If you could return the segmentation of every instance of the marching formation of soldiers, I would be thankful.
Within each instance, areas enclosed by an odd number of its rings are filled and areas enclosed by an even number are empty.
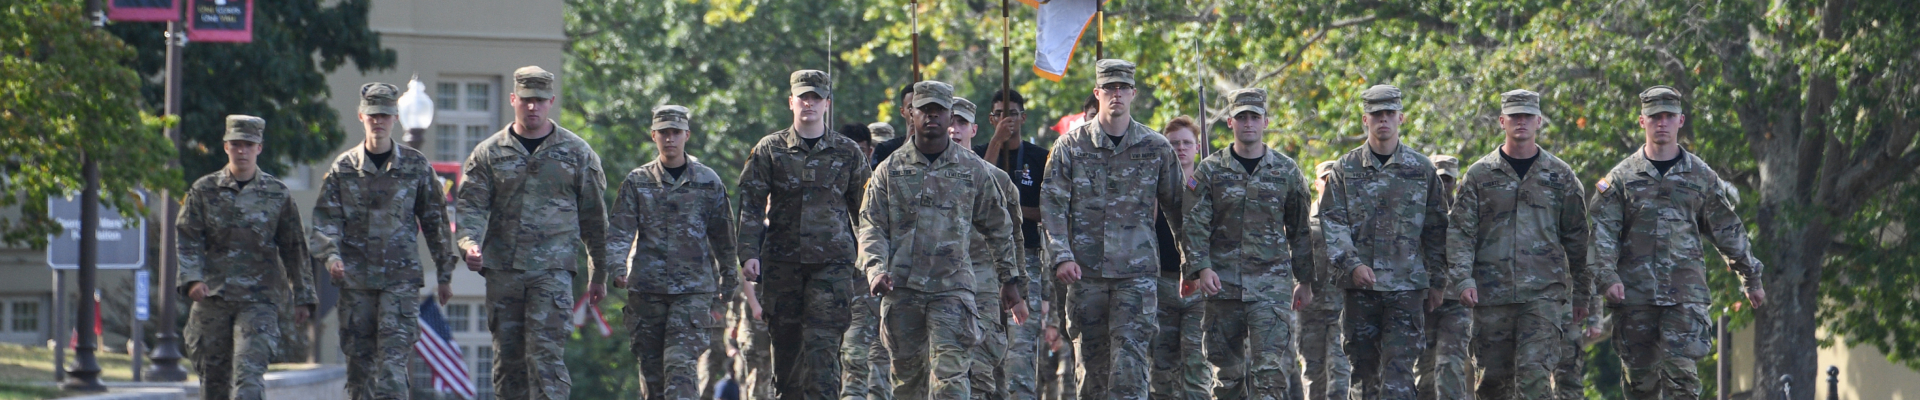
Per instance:
[[[1676,144],[1685,116],[1679,91],[1658,85],[1639,95],[1645,143],[1588,190],[1569,165],[1536,143],[1549,120],[1538,93],[1519,89],[1500,94],[1502,145],[1463,168],[1454,156],[1420,154],[1402,142],[1403,93],[1393,86],[1376,85],[1358,94],[1365,144],[1307,171],[1262,140],[1271,126],[1264,89],[1229,92],[1231,145],[1200,157],[1208,128],[1180,116],[1157,132],[1134,118],[1135,64],[1100,59],[1088,117],[1045,149],[1022,137],[1026,99],[1003,89],[981,108],[938,81],[917,82],[901,91],[902,134],[884,123],[831,130],[832,81],[821,71],[794,71],[790,80],[791,127],[765,136],[752,149],[731,196],[722,178],[687,151],[698,137],[686,106],[656,106],[649,130],[658,158],[627,173],[608,207],[600,158],[584,139],[551,120],[556,76],[535,66],[514,71],[513,122],[475,147],[450,205],[422,152],[393,142],[399,89],[381,82],[362,86],[358,111],[367,139],[331,164],[307,231],[285,184],[254,166],[267,135],[260,117],[229,116],[224,146],[230,164],[192,184],[179,219],[180,291],[194,301],[185,334],[206,398],[258,399],[282,306],[304,321],[317,301],[310,265],[319,264],[341,288],[341,346],[349,361],[347,391],[355,399],[398,399],[408,395],[408,356],[419,337],[417,295],[426,283],[414,233],[423,232],[440,302],[447,301],[453,270],[463,265],[483,276],[493,345],[492,386],[500,399],[567,399],[572,385],[563,347],[574,302],[598,302],[610,285],[627,290],[624,314],[644,399],[691,399],[728,395],[762,399],[1537,399],[1582,397],[1581,341],[1597,337],[1604,304],[1631,399],[1698,398],[1696,363],[1711,347],[1704,243],[1711,243],[1744,280],[1746,295],[1757,306],[1764,302],[1759,270],[1725,185],[1708,165]],[[986,145],[969,147],[980,123],[994,130]],[[587,267],[585,294],[573,296],[578,265]]]

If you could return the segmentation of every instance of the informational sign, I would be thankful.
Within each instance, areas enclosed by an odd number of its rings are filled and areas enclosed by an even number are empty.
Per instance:
[[[143,267],[146,254],[146,230],[135,226],[118,212],[105,204],[101,204],[98,213],[100,221],[96,230],[98,259],[97,267],[101,269],[134,269]],[[50,217],[65,228],[60,233],[49,238],[46,257],[49,265],[55,269],[74,270],[79,268],[80,248],[81,207],[78,197],[68,198],[55,197],[48,200]]]
[[[188,39],[192,41],[244,43],[252,41],[252,29],[254,17],[253,0],[191,0],[191,7],[188,12],[189,19],[187,25]]]
[[[108,18],[113,21],[130,22],[165,22],[180,21],[181,15],[179,0],[108,0]]]
[[[134,316],[137,321],[147,321],[150,317],[150,271],[143,269],[135,271],[134,281],[135,285],[134,302]]]

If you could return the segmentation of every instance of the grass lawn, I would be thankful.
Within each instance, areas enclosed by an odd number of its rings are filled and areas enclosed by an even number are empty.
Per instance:
[[[53,352],[50,348],[9,343],[0,343],[0,400],[51,398],[79,394],[66,393],[43,384],[53,379]],[[102,370],[102,381],[128,382],[132,380],[130,355],[96,352],[96,358]],[[73,352],[67,351],[66,356],[68,368],[73,364]],[[197,379],[191,372],[190,366],[183,359],[183,367],[189,367],[189,380]]]

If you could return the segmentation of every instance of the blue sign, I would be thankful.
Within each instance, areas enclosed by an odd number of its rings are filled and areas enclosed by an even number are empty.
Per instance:
[[[143,269],[135,271],[134,282],[135,282],[134,307],[135,320],[139,321],[145,321],[149,320],[150,314],[150,272]]]

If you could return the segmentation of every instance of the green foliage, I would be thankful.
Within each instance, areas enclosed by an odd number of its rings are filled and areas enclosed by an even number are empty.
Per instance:
[[[0,207],[20,209],[17,218],[0,218],[5,243],[44,248],[48,236],[62,227],[47,216],[47,198],[77,194],[84,186],[82,154],[98,160],[102,202],[135,219],[147,213],[134,189],[179,188],[178,172],[163,168],[174,154],[160,127],[169,121],[142,115],[138,96],[139,75],[120,64],[131,59],[134,51],[119,39],[90,25],[78,3],[46,0],[8,0],[0,3],[0,30],[12,33],[0,38],[0,84],[0,155]]]

